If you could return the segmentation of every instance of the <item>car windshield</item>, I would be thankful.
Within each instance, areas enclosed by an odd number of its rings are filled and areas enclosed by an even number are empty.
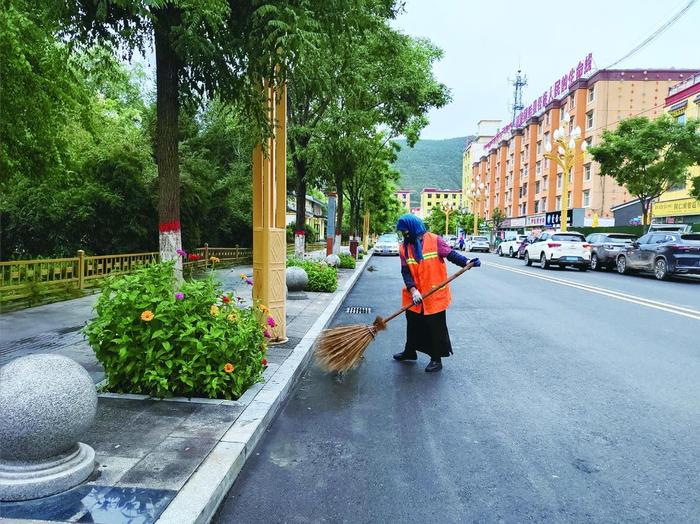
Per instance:
[[[478,241],[485,242],[489,240],[485,237],[482,237],[478,236],[473,238],[473,241]]]
[[[552,236],[552,240],[556,241],[579,242],[584,242],[584,237],[580,235],[574,234],[555,234]]]
[[[398,239],[396,235],[392,234],[384,234],[386,235],[381,235],[379,238],[379,242],[388,243],[398,242]]]
[[[627,243],[632,242],[637,239],[637,237],[633,235],[615,234],[609,234],[611,235],[607,235],[607,241],[612,242],[623,242]]]

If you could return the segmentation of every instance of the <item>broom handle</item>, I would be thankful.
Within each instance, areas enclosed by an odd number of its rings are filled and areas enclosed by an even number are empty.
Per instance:
[[[473,263],[471,260],[468,264],[452,275],[442,282],[437,286],[424,295],[423,294],[423,299],[428,297],[460,276],[467,271],[473,267]],[[410,308],[415,306],[415,304],[410,304],[403,307],[390,316],[383,319],[384,322],[387,323],[405,312]]]

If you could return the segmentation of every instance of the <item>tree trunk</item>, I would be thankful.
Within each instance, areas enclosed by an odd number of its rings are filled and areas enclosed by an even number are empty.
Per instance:
[[[337,193],[336,216],[336,236],[333,249],[335,254],[339,253],[342,240],[342,228],[344,212],[343,182],[343,175],[336,175],[336,189]]]
[[[180,210],[180,189],[178,143],[179,84],[180,61],[172,45],[172,28],[180,23],[180,14],[178,9],[171,5],[167,5],[163,8],[155,11],[156,18],[154,28],[156,63],[157,114],[156,123],[156,158],[158,173],[159,244],[161,261],[176,260],[175,270],[177,278],[182,280],[182,258],[177,252],[181,247]]]
[[[305,250],[305,232],[306,218],[305,214],[307,186],[306,177],[306,166],[304,162],[298,161],[295,162],[297,178],[296,189],[296,218],[294,238],[295,238],[295,256],[303,259]]]

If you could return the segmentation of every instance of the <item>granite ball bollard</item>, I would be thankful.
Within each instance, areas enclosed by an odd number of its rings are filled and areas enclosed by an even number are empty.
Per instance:
[[[13,501],[33,499],[55,494],[69,489],[81,483],[92,474],[95,464],[94,449],[77,441],[92,424],[96,413],[97,397],[94,383],[86,370],[74,361],[64,356],[48,354],[39,354],[16,359],[0,369],[0,475],[0,501]]]
[[[340,263],[340,259],[338,255],[333,254],[326,256],[325,262],[330,266],[334,267],[338,267]]]
[[[308,284],[308,276],[306,272],[303,268],[299,267],[288,267],[286,270],[286,283],[288,290],[292,292],[303,291],[305,290]]]

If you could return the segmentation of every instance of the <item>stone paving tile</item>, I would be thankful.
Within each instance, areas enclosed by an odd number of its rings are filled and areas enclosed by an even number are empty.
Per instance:
[[[208,438],[219,439],[233,423],[243,410],[244,406],[214,405],[202,405],[197,410],[192,413],[175,428],[171,434],[174,437],[183,437],[194,436],[200,438]]]

